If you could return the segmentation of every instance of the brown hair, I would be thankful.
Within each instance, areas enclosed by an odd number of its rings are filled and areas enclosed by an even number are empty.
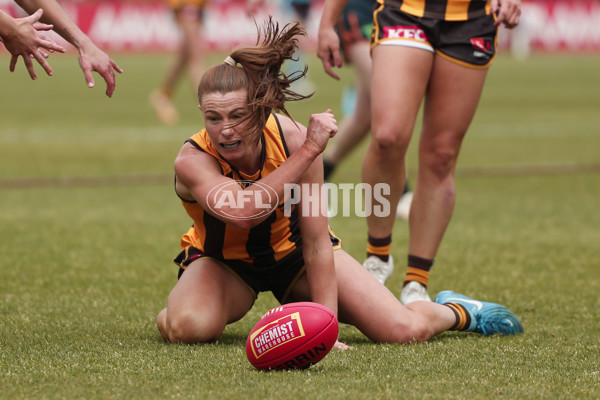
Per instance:
[[[297,22],[293,24],[286,24],[280,31],[279,24],[270,17],[265,24],[262,34],[257,25],[258,36],[256,45],[236,48],[229,56],[241,66],[233,66],[226,62],[211,67],[204,73],[198,88],[198,96],[200,103],[204,94],[216,92],[225,93],[242,89],[246,89],[248,93],[248,106],[250,113],[241,123],[248,122],[248,127],[243,134],[249,134],[259,131],[264,127],[271,112],[276,111],[281,112],[291,118],[285,107],[285,102],[305,99],[313,95],[304,96],[289,89],[291,83],[304,77],[309,67],[286,76],[281,70],[284,61],[292,59],[294,53],[298,46],[298,35],[306,36],[306,30]],[[256,141],[261,137],[257,134]]]

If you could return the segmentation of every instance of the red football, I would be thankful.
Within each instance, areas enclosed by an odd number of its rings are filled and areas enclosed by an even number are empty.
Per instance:
[[[302,369],[316,363],[325,357],[336,342],[338,335],[338,321],[332,311],[323,305],[311,302],[299,302],[282,305],[272,309],[263,316],[254,327],[247,338],[246,347],[246,354],[251,364],[258,369],[262,370],[277,369]]]

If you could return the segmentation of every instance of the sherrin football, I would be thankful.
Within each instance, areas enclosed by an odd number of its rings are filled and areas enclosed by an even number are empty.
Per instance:
[[[338,335],[338,320],[331,310],[320,304],[312,302],[297,302],[279,306],[268,311],[257,323],[249,334],[246,344],[246,354],[251,364],[259,370],[305,369],[323,359],[328,353],[336,342]]]

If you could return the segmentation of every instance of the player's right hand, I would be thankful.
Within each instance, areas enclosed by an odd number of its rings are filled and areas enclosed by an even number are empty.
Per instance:
[[[320,154],[325,148],[330,138],[334,137],[338,130],[337,122],[331,110],[329,109],[323,113],[317,114],[312,114],[309,121],[307,129],[307,134],[305,143],[309,144],[313,148]]]
[[[340,79],[339,75],[333,71],[333,67],[342,68],[342,60],[340,52],[340,48],[339,39],[333,28],[328,29],[324,28],[319,30],[318,39],[317,55],[322,61],[324,69],[328,75],[338,80]]]

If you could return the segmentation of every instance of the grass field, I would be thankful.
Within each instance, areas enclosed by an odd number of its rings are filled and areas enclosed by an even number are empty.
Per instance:
[[[0,398],[5,399],[264,399],[323,399],[600,398],[600,211],[600,86],[597,56],[535,56],[522,63],[501,54],[490,73],[479,111],[464,145],[457,173],[458,198],[454,216],[429,279],[431,293],[448,288],[476,297],[505,303],[521,317],[526,333],[516,337],[482,337],[474,334],[445,333],[422,345],[383,345],[371,343],[354,328],[342,325],[339,339],[355,347],[353,351],[335,351],[307,371],[259,373],[245,360],[245,337],[262,313],[277,304],[271,294],[261,294],[250,314],[228,327],[218,343],[194,346],[165,344],[160,338],[154,321],[176,279],[176,268],[171,259],[178,251],[180,234],[191,224],[172,189],[172,160],[184,140],[202,127],[191,91],[183,83],[176,99],[184,117],[179,125],[169,128],[159,125],[148,104],[147,95],[158,83],[169,58],[165,55],[114,55],[125,73],[119,77],[114,98],[106,98],[102,80],[90,91],[73,56],[52,56],[55,76],[31,81],[20,63],[16,74],[9,74],[6,52],[0,58],[1,101],[0,140]],[[339,114],[339,94],[345,84],[326,78],[316,60],[311,60],[311,75],[321,89],[313,99],[291,106],[292,114],[305,123],[310,113],[331,107]],[[366,227],[363,219],[337,217],[330,222],[343,240],[345,249],[362,261],[365,249]],[[395,228],[393,254],[399,265],[387,286],[398,295],[404,273],[403,261],[406,257],[407,224],[399,221]],[[358,182],[363,145],[335,173],[336,182]],[[409,169],[414,175],[416,160],[413,144],[409,156]],[[342,76],[349,83],[352,73],[347,69]]]

